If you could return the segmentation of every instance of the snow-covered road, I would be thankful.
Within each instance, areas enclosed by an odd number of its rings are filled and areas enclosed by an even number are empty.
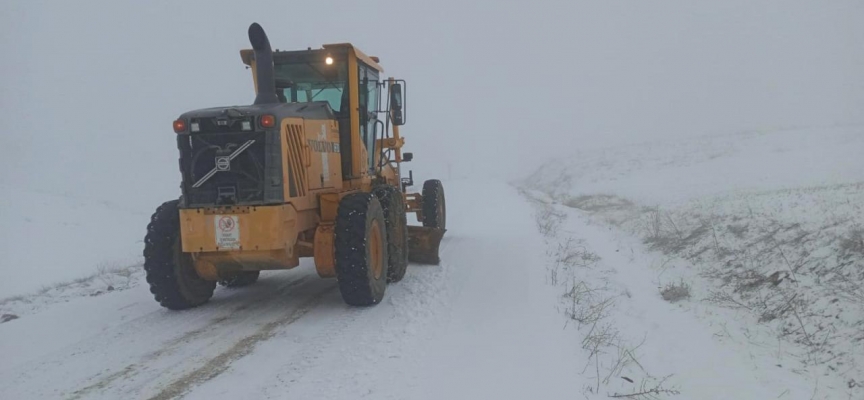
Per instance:
[[[0,399],[58,398],[63,399],[357,399],[568,399],[572,398],[601,399],[617,393],[634,393],[662,382],[662,398],[711,399],[810,399],[855,398],[843,382],[796,368],[795,354],[763,327],[742,316],[699,300],[674,304],[661,300],[658,286],[670,260],[644,247],[642,241],[589,212],[522,194],[507,184],[463,180],[446,182],[449,228],[441,247],[442,264],[438,266],[411,265],[404,280],[389,287],[383,303],[371,308],[354,308],[343,304],[334,280],[319,279],[308,259],[298,269],[265,273],[254,286],[238,289],[218,289],[211,302],[192,310],[173,312],[158,307],[140,274],[133,277],[131,288],[90,296],[49,296],[52,291],[17,301],[39,303],[31,308],[13,308],[21,317],[0,325]],[[554,266],[554,260],[569,251],[582,257],[569,271]],[[555,211],[556,232],[542,232],[542,207]],[[593,324],[574,317],[576,311],[603,314]],[[92,285],[75,293],[92,293]]]
[[[383,304],[368,309],[344,306],[334,281],[319,279],[308,261],[292,271],[263,274],[258,284],[238,290],[219,289],[210,303],[190,311],[172,312],[159,308],[143,283],[129,290],[73,299],[0,326],[0,399],[48,398],[99,399],[136,398],[342,398],[565,398],[579,392],[578,343],[564,329],[552,288],[544,284],[544,245],[536,231],[530,205],[508,185],[457,181],[448,183],[448,232],[442,244],[441,266],[410,266],[405,280],[389,287]]]

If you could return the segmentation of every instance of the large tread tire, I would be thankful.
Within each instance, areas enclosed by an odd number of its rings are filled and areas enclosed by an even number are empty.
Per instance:
[[[383,298],[387,283],[387,269],[388,265],[386,225],[384,212],[377,197],[371,193],[356,193],[345,196],[340,202],[335,227],[335,267],[339,289],[344,300],[347,304],[355,306],[368,306],[380,303]]]
[[[373,192],[380,202],[384,212],[387,230],[389,264],[388,273],[388,282],[397,282],[403,279],[407,269],[408,263],[408,244],[407,217],[405,211],[404,199],[400,190],[393,186],[381,186],[374,189]]]
[[[428,180],[424,182],[422,193],[422,201],[423,227],[446,229],[446,205],[443,186],[439,180]]]
[[[247,286],[253,284],[258,280],[261,271],[242,271],[225,278],[226,279],[221,279],[218,283],[223,286],[229,288],[237,288]]]
[[[207,302],[212,296],[216,285],[215,281],[207,281],[199,277],[194,268],[191,255],[182,252],[180,240],[180,221],[177,199],[163,203],[152,216],[145,235],[144,260],[144,266],[151,293],[163,307],[173,310],[179,310],[191,308]]]

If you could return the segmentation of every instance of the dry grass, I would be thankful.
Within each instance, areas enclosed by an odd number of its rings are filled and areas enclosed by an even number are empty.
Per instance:
[[[555,236],[562,222],[566,217],[566,215],[556,210],[550,205],[546,204],[538,210],[535,219],[538,230],[543,236]]]
[[[583,373],[593,373],[592,382],[583,387],[583,393],[598,395],[602,386],[607,386],[614,377],[633,383],[633,379],[622,375],[639,376],[641,383],[632,394],[619,395],[618,397],[637,399],[654,399],[661,395],[677,394],[677,390],[664,387],[664,380],[657,380],[644,370],[638,360],[637,352],[642,343],[633,347],[624,340],[611,317],[621,296],[630,296],[629,292],[614,289],[603,279],[591,279],[586,276],[603,271],[592,272],[602,259],[587,247],[583,240],[562,234],[560,227],[567,215],[555,209],[554,205],[534,198],[523,192],[534,204],[537,209],[535,214],[538,231],[545,237],[548,246],[547,255],[550,261],[547,265],[547,283],[557,286],[562,285],[566,288],[562,296],[563,312],[567,318],[565,328],[572,322],[582,336],[581,347],[588,354]],[[606,210],[622,210],[633,206],[629,202],[610,196],[587,196],[565,200],[563,205],[590,212]]]
[[[688,285],[682,282],[662,287],[660,295],[669,302],[681,301],[695,295],[689,284],[701,277],[709,295],[701,300],[727,308],[745,311],[787,341],[799,344],[803,352],[800,361],[825,373],[857,378],[864,367],[861,354],[850,349],[864,345],[864,258],[864,184],[786,190],[697,200],[673,210],[641,206],[613,195],[604,194],[573,197],[557,190],[557,198],[562,204],[593,215],[595,219],[639,235],[648,248],[663,253],[666,257],[685,260],[698,275],[694,277],[688,272]],[[577,250],[570,258],[567,242],[546,240],[559,248],[549,250],[553,257],[554,283],[567,282],[564,272],[571,261],[580,259]],[[573,298],[568,296],[567,314],[575,322],[591,320],[591,308],[587,306],[581,311],[573,306]],[[576,281],[568,290],[576,295],[587,289]],[[553,237],[561,229],[548,229]],[[602,304],[603,298],[593,300]]]
[[[63,301],[76,297],[99,295],[109,291],[118,290],[124,290],[134,286],[138,278],[144,274],[140,264],[124,265],[112,263],[104,263],[99,265],[93,274],[67,281],[58,282],[50,285],[45,285],[30,294],[18,295],[0,299],[0,311],[22,315],[32,313],[41,308],[51,304]]]
[[[855,226],[839,239],[838,252],[839,250],[839,258],[847,259],[864,256],[864,229]]]
[[[13,314],[3,314],[1,315],[0,316],[0,323],[5,323],[19,318],[17,315]]]
[[[659,379],[655,378],[643,379],[639,386],[634,392],[621,394],[617,393],[611,394],[607,397],[614,398],[623,398],[635,400],[656,400],[661,398],[661,396],[676,395],[680,394],[680,391],[676,388],[668,388],[664,387],[665,382],[671,377],[671,375]]]
[[[746,207],[743,214],[734,207],[724,213],[716,213],[713,203],[705,212],[697,208],[674,212],[655,209],[643,214],[641,222],[644,243],[651,248],[690,262],[713,287],[704,301],[724,307],[746,311],[752,314],[760,324],[768,324],[785,340],[799,344],[804,350],[799,360],[805,365],[849,377],[862,368],[855,360],[861,358],[848,349],[864,344],[864,282],[864,231],[850,217],[840,214],[797,221],[775,209]],[[667,301],[677,301],[687,292],[677,284],[664,287],[660,292]]]
[[[586,195],[575,197],[566,197],[561,203],[568,207],[590,212],[597,212],[632,208],[634,205],[631,201],[614,195],[604,194],[598,194],[596,195]]]
[[[664,300],[674,303],[683,300],[689,299],[691,296],[690,292],[691,286],[683,281],[676,283],[672,283],[668,284],[660,290],[660,294]]]

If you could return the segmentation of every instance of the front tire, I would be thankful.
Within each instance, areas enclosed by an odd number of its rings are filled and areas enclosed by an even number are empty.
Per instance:
[[[381,204],[385,216],[388,244],[389,267],[388,270],[388,282],[397,282],[404,278],[408,264],[408,244],[407,219],[403,197],[399,189],[393,186],[381,186],[374,189],[373,192],[376,196]]]
[[[372,193],[354,193],[346,196],[340,201],[335,226],[335,267],[339,288],[344,301],[349,305],[360,306],[368,306],[380,303],[383,298],[387,283],[388,267],[388,251],[385,216],[379,200]]]
[[[145,238],[144,259],[144,266],[151,293],[163,307],[174,310],[188,309],[206,303],[212,296],[217,282],[203,280],[197,273],[194,268],[192,259],[190,254],[182,252],[180,238],[180,221],[177,199],[163,203],[152,216]]]

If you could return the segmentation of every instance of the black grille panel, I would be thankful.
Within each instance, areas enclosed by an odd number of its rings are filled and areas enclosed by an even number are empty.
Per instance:
[[[275,132],[236,132],[234,133],[217,133],[178,135],[178,145],[181,155],[180,160],[183,183],[184,204],[189,207],[241,204],[261,204],[281,202],[282,198],[281,177],[281,163],[278,136]]]

